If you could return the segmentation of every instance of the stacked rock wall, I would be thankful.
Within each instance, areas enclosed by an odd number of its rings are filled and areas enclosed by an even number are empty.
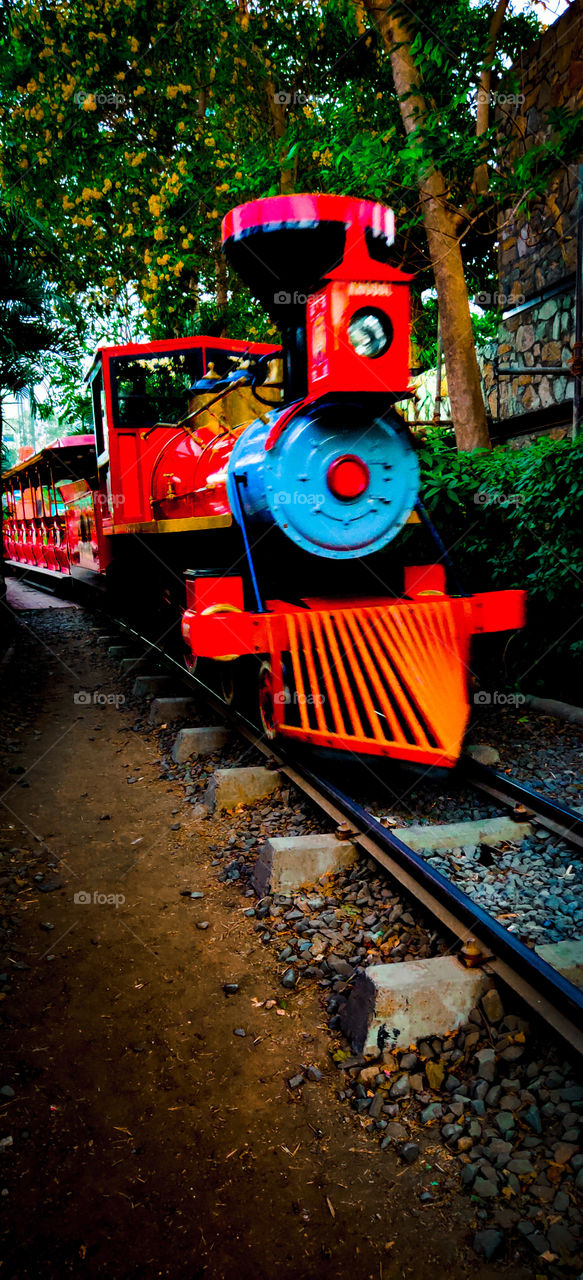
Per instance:
[[[574,286],[579,165],[583,156],[575,156],[565,165],[558,158],[545,195],[525,216],[510,208],[501,210],[499,222],[499,287],[504,312],[499,334],[498,357],[501,365],[524,366],[524,373],[500,378],[500,419],[570,401],[573,395],[573,379],[567,374],[558,376],[528,374],[528,368],[534,365],[570,366],[574,340]],[[565,14],[536,41],[513,66],[509,82],[513,93],[499,95],[496,116],[504,165],[511,165],[534,147],[553,152],[553,111],[564,109],[570,113],[583,109],[583,0],[574,0]],[[493,416],[497,411],[493,372],[485,362],[486,397]]]

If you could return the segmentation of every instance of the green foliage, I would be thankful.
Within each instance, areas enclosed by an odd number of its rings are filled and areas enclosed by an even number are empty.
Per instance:
[[[526,449],[498,448],[490,452],[458,453],[443,435],[430,435],[420,449],[423,500],[470,591],[522,587],[528,594],[528,627],[514,638],[508,649],[507,676],[527,692],[544,687],[549,694],[575,701],[581,696],[580,659],[583,647],[583,538],[583,438],[573,441],[553,441],[544,437]]]
[[[415,362],[416,367],[425,370],[434,368],[437,361],[437,329],[438,307],[437,298],[429,298],[422,304],[420,310],[413,312],[413,333],[419,357]],[[477,349],[496,338],[500,321],[499,311],[489,310],[480,315],[473,310],[471,314],[472,326]]]
[[[285,190],[326,191],[378,199],[396,208],[398,233],[396,259],[416,274],[418,291],[432,283],[417,184],[420,169],[442,165],[453,201],[464,206],[481,145],[475,139],[475,96],[493,1],[455,0],[442,10],[436,36],[434,4],[420,0],[412,24],[415,55],[422,73],[429,114],[422,129],[405,138],[389,60],[372,25],[351,0],[306,5],[305,0],[210,1],[188,7],[176,0],[105,0],[98,6],[51,0],[13,0],[0,24],[4,55],[0,69],[0,180],[12,203],[33,212],[38,224],[35,260],[94,316],[111,316],[124,298],[139,299],[152,335],[191,332],[205,313],[205,299],[216,296],[221,218],[234,204]],[[500,38],[495,76],[537,32],[533,18],[509,14]],[[467,239],[463,254],[479,289],[492,268],[491,235]],[[239,324],[249,303],[236,300],[241,287],[226,273],[229,306],[210,321]],[[487,155],[495,156],[494,134],[487,139]]]
[[[30,227],[23,218],[0,207],[0,399],[3,394],[17,395],[42,379],[44,359],[49,351],[74,352],[75,328],[67,307],[32,262],[30,253],[31,241]]]

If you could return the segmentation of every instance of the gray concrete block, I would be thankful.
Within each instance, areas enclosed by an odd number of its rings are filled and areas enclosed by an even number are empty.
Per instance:
[[[497,749],[487,744],[477,744],[466,747],[466,754],[478,762],[491,767],[500,763],[500,755]]]
[[[583,991],[583,939],[572,939],[543,945],[536,947],[537,954],[550,965],[558,971],[569,981]]]
[[[351,1043],[354,1053],[372,1054],[397,1046],[409,1046],[433,1035],[440,1037],[454,1031],[467,1021],[469,1015],[490,985],[488,977],[479,969],[467,969],[451,955],[418,961],[372,966],[357,976],[348,1000],[340,1013],[342,1029]]]
[[[260,848],[251,883],[261,897],[267,892],[294,891],[304,884],[313,883],[324,875],[336,873],[355,861],[357,852],[352,842],[338,839],[332,834],[312,834],[298,837],[274,837],[267,840]]]
[[[163,697],[154,699],[151,706],[149,719],[151,725],[158,726],[184,718],[195,711],[196,707],[195,699],[189,697]]]
[[[151,665],[152,661],[148,654],[130,656],[123,658],[120,663],[120,674],[125,677],[136,673],[147,665]]]
[[[119,644],[119,637],[112,635],[106,635],[102,634],[97,636],[96,641],[97,645],[108,648]]]
[[[491,819],[462,821],[457,823],[418,825],[396,829],[392,833],[415,851],[452,849],[481,844],[492,846],[504,841],[511,843],[520,842],[533,831],[529,823],[517,822],[505,816]]]
[[[216,770],[208,785],[204,798],[204,804],[211,813],[234,809],[237,805],[251,804],[269,797],[281,786],[282,779],[280,773],[261,766],[234,768]]]
[[[110,645],[108,649],[108,656],[116,660],[121,661],[122,659],[129,658],[135,655],[135,651],[130,645],[117,643],[116,644]]]
[[[223,726],[209,726],[205,727],[184,728],[179,731],[173,747],[172,756],[175,763],[183,763],[190,758],[211,753],[218,750],[225,745],[228,737],[228,729]]]
[[[171,683],[170,679],[167,675],[157,674],[151,675],[138,675],[135,680],[133,688],[133,695],[137,697],[156,696],[162,696],[170,687]]]
[[[556,700],[542,698],[532,695],[526,695],[526,706],[542,714],[552,716],[570,723],[574,723],[579,725],[583,725],[583,708],[564,703]]]

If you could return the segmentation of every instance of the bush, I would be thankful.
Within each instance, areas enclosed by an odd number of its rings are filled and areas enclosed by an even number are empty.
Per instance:
[[[583,657],[582,619],[583,613],[583,441],[554,441],[544,437],[529,447],[517,450],[498,448],[490,452],[457,453],[442,436],[430,437],[419,447],[423,501],[455,563],[468,591],[515,587],[525,588],[529,597],[527,628],[507,645],[506,678],[525,690],[542,692],[574,702],[582,700],[581,661]]]

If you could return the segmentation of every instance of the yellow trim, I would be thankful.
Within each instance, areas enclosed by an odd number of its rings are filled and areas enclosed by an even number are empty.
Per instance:
[[[103,529],[106,536],[126,534],[165,534],[174,532],[197,531],[219,528],[226,528],[232,526],[232,516],[230,514],[205,517],[198,517],[170,520],[163,520],[125,524],[122,526],[114,525],[109,529]]]

